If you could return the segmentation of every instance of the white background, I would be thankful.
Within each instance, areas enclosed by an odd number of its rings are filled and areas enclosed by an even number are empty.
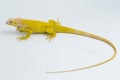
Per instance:
[[[119,35],[120,29],[120,1],[118,0],[0,0],[0,80],[119,80],[120,78],[119,73],[120,75],[120,53],[119,55],[120,41]],[[62,25],[66,25],[74,28],[79,29],[99,35],[104,37],[108,39],[116,45],[118,52],[117,51],[118,54],[116,58],[110,62],[101,66],[94,68],[81,71],[74,72],[61,74],[46,74],[46,71],[63,70],[72,69],[86,66],[94,64],[104,60],[110,57],[113,53],[112,48],[105,44],[105,43],[92,39],[76,35],[68,34],[57,34],[57,37],[49,43],[49,41],[45,40],[46,36],[47,35],[39,34],[33,34],[28,40],[20,42],[20,41],[16,39],[21,34],[16,31],[15,28],[7,25],[5,23],[8,18],[15,18],[18,17],[32,19],[36,19],[41,20],[48,21],[48,19],[52,19],[57,20],[55,19],[60,18]]]

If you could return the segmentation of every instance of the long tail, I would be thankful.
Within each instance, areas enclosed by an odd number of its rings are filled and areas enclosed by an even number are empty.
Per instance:
[[[114,53],[111,57],[106,60],[96,64],[93,64],[93,65],[80,68],[68,70],[58,71],[49,71],[46,73],[62,73],[75,71],[88,69],[91,68],[104,64],[114,59],[116,55],[116,48],[113,43],[106,39],[102,37],[98,36],[97,35],[86,32],[83,31],[70,28],[68,28],[63,26],[57,30],[55,31],[61,33],[66,33],[77,34],[83,36],[89,37],[90,38],[94,38],[94,39],[102,41],[106,43],[112,47],[114,51]]]

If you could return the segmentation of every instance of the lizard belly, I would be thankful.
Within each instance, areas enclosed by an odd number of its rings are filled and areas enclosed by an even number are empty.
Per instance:
[[[32,27],[32,31],[36,33],[45,33],[45,27],[44,26],[36,25],[37,26]]]

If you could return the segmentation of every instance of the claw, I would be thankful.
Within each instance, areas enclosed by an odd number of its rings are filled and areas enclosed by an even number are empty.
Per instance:
[[[25,40],[27,39],[23,36],[21,36],[16,39],[19,39],[20,41]]]
[[[49,42],[53,39],[55,38],[55,34],[49,34],[46,38],[46,40],[49,40]]]

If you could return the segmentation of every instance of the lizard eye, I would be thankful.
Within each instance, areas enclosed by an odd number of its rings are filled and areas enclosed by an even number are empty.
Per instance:
[[[8,22],[11,23],[13,23],[13,21]]]

